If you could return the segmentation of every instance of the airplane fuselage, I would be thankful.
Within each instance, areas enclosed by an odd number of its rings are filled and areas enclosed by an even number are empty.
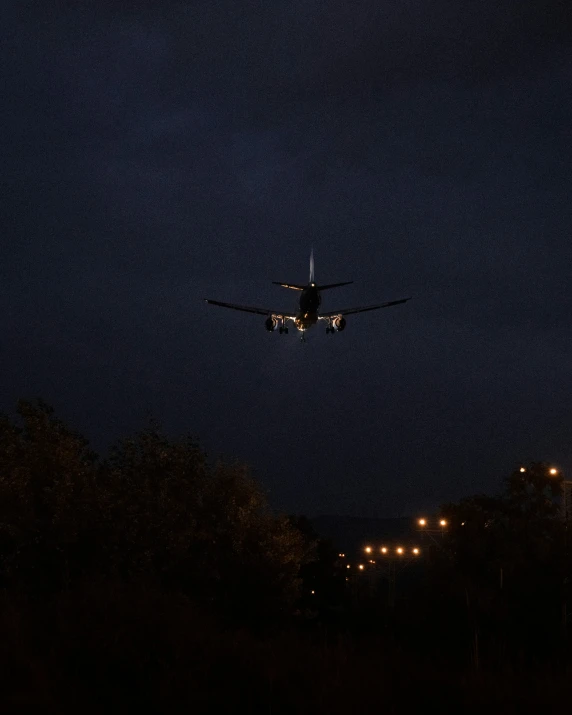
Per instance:
[[[308,330],[310,327],[318,322],[318,310],[321,303],[321,297],[318,289],[314,284],[310,284],[303,289],[300,295],[299,305],[299,309],[297,313],[295,323],[298,330],[303,331]]]

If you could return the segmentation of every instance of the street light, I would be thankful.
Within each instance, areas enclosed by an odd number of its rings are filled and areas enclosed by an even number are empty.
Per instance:
[[[413,554],[417,555],[421,552],[420,551],[418,548],[413,548],[412,553],[413,551]]]
[[[368,545],[365,549],[365,552],[368,553],[368,554],[372,552],[372,548],[369,546]]]
[[[524,473],[526,472],[526,468],[524,467],[520,467],[520,473]]]
[[[382,553],[385,554],[389,551],[388,550],[387,547],[382,547],[381,550]]]
[[[364,566],[363,564],[359,564],[359,567],[358,565],[359,570],[364,570]]]
[[[449,523],[447,519],[434,517],[430,519],[423,517],[416,519],[417,529],[432,540],[438,548],[442,548],[441,544],[438,542],[437,535],[439,535],[439,540],[444,539],[446,531],[449,526]]]
[[[561,512],[566,526],[568,527],[569,515],[572,503],[572,481],[568,480],[561,473],[559,469],[555,467],[551,467],[548,471],[550,476],[562,476],[561,487]]]
[[[436,531],[437,525],[442,528],[448,526],[448,521],[443,518],[433,521],[423,517],[416,520],[417,525],[428,532],[432,531]]]
[[[404,550],[402,547],[398,547],[396,550],[399,555],[403,554]]]

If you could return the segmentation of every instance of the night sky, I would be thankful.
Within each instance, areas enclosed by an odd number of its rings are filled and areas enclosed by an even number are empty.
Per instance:
[[[1,210],[2,214],[0,408],[12,412],[17,398],[41,396],[100,450],[155,418],[171,433],[192,432],[212,456],[235,457],[250,464],[277,508],[309,514],[399,516],[480,491],[496,491],[502,478],[520,459],[550,459],[572,473],[572,29],[571,3],[546,0],[360,0],[195,0],[191,2],[5,2],[0,11],[0,65],[3,69],[0,144]],[[356,281],[353,285],[323,294],[324,311],[414,296],[414,301],[391,309],[348,317],[346,332],[329,336],[322,325],[308,333],[308,343],[264,331],[264,318],[205,305],[205,297],[291,311],[298,297],[269,281],[307,281],[310,246],[314,245],[317,282]]]

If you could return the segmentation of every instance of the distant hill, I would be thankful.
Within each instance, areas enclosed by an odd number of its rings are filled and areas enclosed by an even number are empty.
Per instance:
[[[318,534],[322,537],[331,540],[336,548],[349,554],[361,553],[365,545],[380,546],[386,542],[391,545],[401,540],[406,544],[419,543],[420,539],[414,523],[414,519],[408,517],[384,519],[354,517],[330,515],[323,515],[311,519],[311,523]]]

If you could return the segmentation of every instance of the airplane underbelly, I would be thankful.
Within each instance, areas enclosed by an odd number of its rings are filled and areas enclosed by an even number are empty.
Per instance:
[[[296,326],[298,330],[303,331],[307,330],[318,321],[317,313],[298,313],[295,322]]]

